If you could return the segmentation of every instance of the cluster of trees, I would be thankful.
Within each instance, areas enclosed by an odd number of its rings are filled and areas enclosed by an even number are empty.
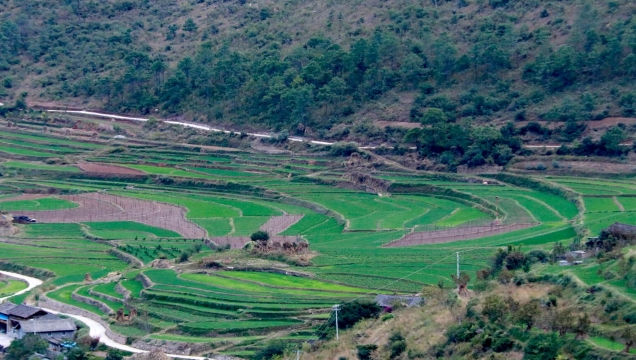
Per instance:
[[[432,158],[436,158],[439,163],[446,165],[450,171],[455,171],[458,165],[466,165],[470,167],[474,167],[488,164],[503,165],[507,164],[515,154],[523,153],[521,138],[517,135],[513,123],[499,129],[492,127],[480,127],[463,124],[441,121],[420,129],[411,129],[404,137],[405,142],[415,144],[421,154]]]
[[[287,32],[303,13],[290,4],[280,9],[250,8],[243,2],[223,2],[214,13],[203,0],[192,4],[192,11],[206,11],[207,22],[194,21],[186,8],[180,9],[165,1],[132,0],[110,3],[41,0],[19,4],[0,24],[0,97],[19,90],[28,73],[37,75],[31,84],[48,99],[95,98],[111,111],[148,113],[161,108],[165,114],[185,113],[192,120],[265,125],[276,130],[303,132],[307,125],[321,137],[346,138],[348,132],[330,130],[380,98],[389,101],[388,93],[416,94],[409,117],[441,132],[469,132],[470,136],[453,135],[445,139],[428,139],[430,131],[423,131],[421,144],[433,140],[436,144],[429,149],[451,167],[457,164],[503,163],[519,149],[505,137],[489,145],[471,146],[472,141],[491,140],[492,133],[482,134],[468,125],[460,125],[458,119],[483,122],[495,117],[519,120],[537,118],[573,122],[606,116],[636,113],[636,95],[628,85],[636,76],[636,19],[630,14],[631,4],[612,1],[562,3],[464,0],[432,2],[396,1],[378,9],[370,24],[363,18],[349,18],[331,8],[322,34],[309,34],[315,23]],[[223,30],[216,19],[223,16],[237,25],[230,31]],[[184,43],[199,50],[176,54],[172,47]],[[146,41],[160,33],[166,44],[149,46]],[[381,131],[369,132],[380,140],[387,136]],[[546,25],[536,25],[538,12]],[[599,153],[616,154],[615,150],[595,150]],[[177,19],[170,14],[186,15]]]
[[[4,353],[4,358],[7,360],[26,360],[31,359],[36,353],[41,354],[46,354],[49,344],[47,340],[33,334],[27,334],[21,339],[14,340]],[[83,342],[78,346],[70,350],[64,354],[63,358],[67,360],[87,360],[91,358],[88,353],[88,350],[94,350],[97,345],[92,343],[90,342]],[[123,353],[116,349],[109,349],[107,352],[106,360],[123,360]]]

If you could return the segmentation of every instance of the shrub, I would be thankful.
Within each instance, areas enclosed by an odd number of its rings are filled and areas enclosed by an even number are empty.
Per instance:
[[[370,360],[372,357],[373,352],[377,351],[378,346],[376,345],[371,344],[369,345],[358,345],[357,348],[357,356],[359,360]]]
[[[524,359],[529,360],[553,360],[557,358],[560,346],[557,336],[554,334],[538,334],[530,338],[524,350]]]
[[[286,349],[286,342],[281,340],[277,340],[269,343],[262,349],[255,353],[254,358],[256,360],[266,360],[271,359],[277,356],[283,355]]]
[[[255,232],[249,238],[253,241],[264,241],[262,242],[268,241],[270,237],[269,234],[265,231],[260,230]]]

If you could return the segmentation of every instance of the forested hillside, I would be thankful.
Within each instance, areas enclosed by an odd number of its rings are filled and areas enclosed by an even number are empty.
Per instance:
[[[585,127],[574,122],[617,116],[633,116],[636,110],[636,90],[632,87],[636,76],[636,4],[629,0],[381,0],[356,1],[236,0],[30,0],[0,0],[0,101],[10,105],[25,95],[29,104],[52,104],[96,108],[123,113],[156,114],[163,117],[179,115],[186,119],[237,127],[282,130],[328,139],[401,140],[405,133],[369,126],[375,121],[410,121],[441,126],[444,132],[463,131],[475,124],[541,120],[570,122],[548,140],[573,141]],[[421,133],[410,134],[415,143]]]

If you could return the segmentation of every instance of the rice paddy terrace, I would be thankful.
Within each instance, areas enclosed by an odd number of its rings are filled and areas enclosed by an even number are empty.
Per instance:
[[[427,173],[395,169],[378,163],[367,173],[388,184],[388,191],[374,192],[348,180],[345,159],[330,157],[319,149],[300,155],[271,155],[246,151],[227,151],[138,140],[118,142],[98,137],[93,139],[38,133],[28,127],[0,130],[0,211],[37,218],[38,224],[18,225],[19,232],[0,236],[1,267],[46,278],[46,294],[40,289],[12,298],[16,302],[43,296],[93,313],[110,323],[110,329],[134,342],[183,344],[193,353],[247,355],[259,349],[272,336],[300,342],[314,338],[317,330],[329,319],[331,305],[385,293],[418,293],[423,287],[442,281],[451,287],[450,275],[455,271],[456,252],[461,256],[461,268],[474,275],[498,247],[512,245],[532,249],[551,249],[555,241],[567,244],[578,235],[594,234],[615,221],[636,224],[636,182],[632,175],[615,179],[548,176],[533,177],[510,174],[487,177]],[[310,248],[293,256],[258,254],[242,249],[252,233],[265,229],[279,244],[307,242]],[[0,293],[7,295],[23,289],[18,281],[0,280]],[[120,308],[126,308],[123,320],[115,315]],[[603,281],[580,274],[587,282]]]

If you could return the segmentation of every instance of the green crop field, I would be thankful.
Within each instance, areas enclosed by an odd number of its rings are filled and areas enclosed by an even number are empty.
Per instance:
[[[29,286],[25,282],[16,280],[12,280],[0,280],[0,297],[5,297],[25,289]]]
[[[45,211],[69,209],[75,208],[79,206],[78,204],[58,198],[38,198],[40,199],[26,200],[19,200],[13,201],[7,200],[0,202],[0,211]]]
[[[132,221],[122,221],[118,222],[88,222],[83,224],[88,225],[90,234],[103,239],[112,240],[129,239],[145,237],[181,237],[181,235],[175,232],[168,230]]]
[[[69,166],[48,165],[39,163],[24,162],[16,161],[7,161],[0,163],[0,165],[8,169],[15,169],[36,170],[57,171],[78,173],[81,171],[77,167]]]

